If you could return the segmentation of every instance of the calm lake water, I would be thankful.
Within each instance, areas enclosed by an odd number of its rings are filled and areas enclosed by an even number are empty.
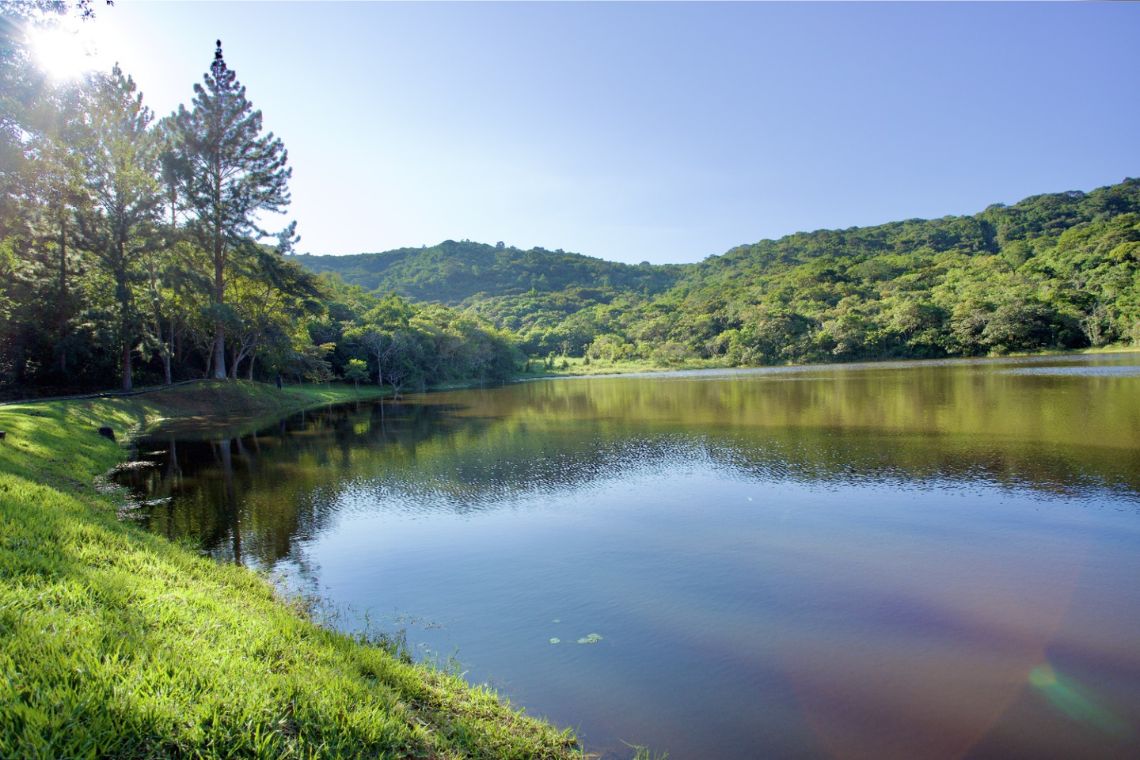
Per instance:
[[[588,749],[616,758],[633,754],[625,741],[684,759],[780,757],[863,758],[1140,757],[1140,354],[1089,357],[843,366],[536,381],[493,389],[450,392],[298,415],[253,434],[160,434],[139,442],[140,455],[157,466],[130,476],[145,504],[136,514],[154,532],[199,543],[214,556],[269,570],[291,589],[325,598],[345,630],[404,631],[416,657],[457,662],[470,681],[490,683],[515,704],[578,731]]]

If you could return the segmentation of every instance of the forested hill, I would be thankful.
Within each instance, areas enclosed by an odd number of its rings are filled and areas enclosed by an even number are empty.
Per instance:
[[[354,284],[402,293],[414,298],[457,303],[517,335],[524,350],[532,354],[587,352],[594,360],[647,359],[668,365],[695,358],[739,365],[887,358],[956,356],[1140,342],[1140,179],[1090,191],[1037,195],[1010,206],[996,204],[975,215],[901,221],[870,227],[802,233],[742,246],[685,267],[628,266],[567,254],[494,248],[469,242],[351,257],[299,257],[306,267],[334,269]]]
[[[716,271],[743,267],[749,271],[764,267],[801,264],[817,258],[839,256],[850,259],[865,260],[891,254],[916,254],[921,257],[953,250],[968,253],[999,253],[1005,250],[1015,266],[1054,243],[1060,235],[1071,228],[1104,221],[1123,214],[1140,212],[1140,179],[1127,179],[1122,183],[1097,189],[1089,193],[1074,191],[1033,196],[1012,205],[996,204],[973,216],[948,216],[933,220],[913,219],[868,227],[854,227],[843,230],[821,230],[735,247],[722,256],[711,256],[698,266],[697,279]]]
[[[449,240],[430,247],[397,249],[392,251],[341,256],[298,255],[295,260],[315,273],[334,272],[350,283],[381,292],[394,292],[412,299],[456,305],[476,295],[503,296],[524,294],[532,291],[545,293],[580,287],[613,289],[649,295],[664,291],[676,282],[682,268],[673,266],[632,265],[607,261],[578,254],[539,248],[524,250],[499,244],[495,246],[467,241],[459,242]]]
[[[975,215],[926,220],[909,220],[870,227],[802,233],[737,248],[698,264],[673,290],[656,300],[648,313],[658,312],[656,344],[671,343],[672,352],[702,356],[725,356],[734,363],[755,364],[842,359],[971,355],[1051,348],[1073,348],[1140,341],[1140,179],[1090,191],[1035,195],[1011,206],[996,204]],[[636,329],[627,334],[635,346],[640,335]]]

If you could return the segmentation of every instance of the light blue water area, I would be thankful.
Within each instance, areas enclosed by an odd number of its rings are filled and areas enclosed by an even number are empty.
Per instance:
[[[290,588],[327,599],[332,624],[350,630],[404,631],[416,656],[461,669],[472,682],[487,682],[528,711],[577,729],[589,751],[626,758],[635,742],[677,758],[826,757],[1127,757],[1140,755],[1140,381],[1137,355],[881,365],[558,381],[421,396],[399,404],[342,409],[294,420],[256,436],[209,442],[150,441],[167,452],[135,488],[175,499],[145,515],[150,528],[171,535],[196,535],[214,555],[274,570]]]

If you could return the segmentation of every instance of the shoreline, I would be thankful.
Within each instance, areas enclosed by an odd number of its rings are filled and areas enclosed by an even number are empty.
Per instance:
[[[117,519],[122,491],[95,485],[98,478],[129,456],[124,445],[136,432],[164,421],[208,421],[232,415],[281,414],[384,396],[377,388],[310,386],[275,387],[239,381],[219,381],[203,387],[165,389],[137,396],[14,403],[0,406],[0,522],[0,658],[8,677],[0,686],[0,756],[158,755],[343,756],[374,755],[505,758],[581,758],[584,754],[572,733],[528,716],[483,686],[471,686],[456,676],[404,661],[381,642],[338,633],[315,624],[253,570],[223,564]],[[97,433],[104,425],[115,431],[117,443]]]
[[[1058,350],[1050,349],[1034,352],[1023,352],[977,356],[950,356],[931,358],[883,358],[846,361],[797,363],[762,365],[738,365],[710,360],[691,360],[675,365],[660,365],[644,360],[585,365],[581,357],[567,358],[570,365],[566,370],[545,370],[534,373],[517,373],[510,382],[565,378],[619,376],[642,374],[649,375],[674,372],[683,372],[705,370],[729,370],[740,371],[763,370],[802,370],[815,368],[860,367],[909,363],[1000,361],[1004,359],[1043,358],[1058,356],[1112,355],[1134,353],[1140,353],[1140,345],[1115,345],[1109,346],[1071,350]]]

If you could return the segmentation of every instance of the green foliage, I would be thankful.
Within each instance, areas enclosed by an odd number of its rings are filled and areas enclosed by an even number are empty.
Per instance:
[[[370,373],[379,385],[388,384],[396,394],[409,387],[421,389],[429,386],[474,380],[480,382],[501,382],[513,376],[523,359],[510,336],[473,317],[443,306],[415,304],[397,295],[390,294],[381,299],[333,279],[326,279],[335,308],[330,308],[330,317],[318,325],[319,335],[336,343],[338,348],[333,364],[338,370],[354,359],[367,362]]]
[[[362,381],[367,381],[368,377],[368,365],[364,360],[353,358],[346,363],[344,374],[344,380],[352,382],[357,385]]]
[[[154,124],[131,79],[118,70],[75,87],[57,88],[32,74],[17,40],[0,61],[0,76],[21,86],[11,114],[3,114],[0,135],[18,170],[0,179],[0,397],[103,388],[119,379],[128,388],[134,379],[147,384],[208,376],[327,382],[341,376],[359,383],[360,363],[393,392],[441,383],[502,381],[512,376],[521,360],[512,336],[491,326],[477,314],[414,304],[394,293],[381,297],[346,285],[333,275],[318,277],[287,256],[296,238],[291,224],[278,237],[276,248],[260,244],[259,214],[284,210],[289,200],[287,156],[280,140],[263,130],[262,120],[218,50],[203,84],[196,86],[193,104]],[[588,278],[596,269],[636,273],[637,269],[562,253],[566,277]],[[505,261],[519,252],[501,246],[495,255]]]
[[[348,257],[301,257],[297,260],[314,269],[335,269],[364,288],[382,285],[414,297],[454,302],[514,335],[530,356],[585,356],[608,363],[640,361],[668,367],[704,362],[747,365],[976,355],[1136,343],[1140,336],[1140,179],[1096,190],[1035,196],[1012,206],[992,206],[974,216],[896,222],[874,227],[801,233],[737,248],[686,268],[641,266],[605,273],[600,261],[581,265],[590,282],[573,275],[571,255],[496,249],[467,243]]]
[[[642,293],[659,293],[674,284],[681,267],[621,264],[576,254],[537,248],[526,251],[511,247],[448,240],[431,247],[398,249],[393,251],[342,256],[300,255],[295,260],[314,271],[338,273],[347,281],[373,291],[397,293],[408,298],[457,306],[474,297],[509,295],[518,296],[552,293],[574,288],[595,289],[597,293],[627,291]]]

